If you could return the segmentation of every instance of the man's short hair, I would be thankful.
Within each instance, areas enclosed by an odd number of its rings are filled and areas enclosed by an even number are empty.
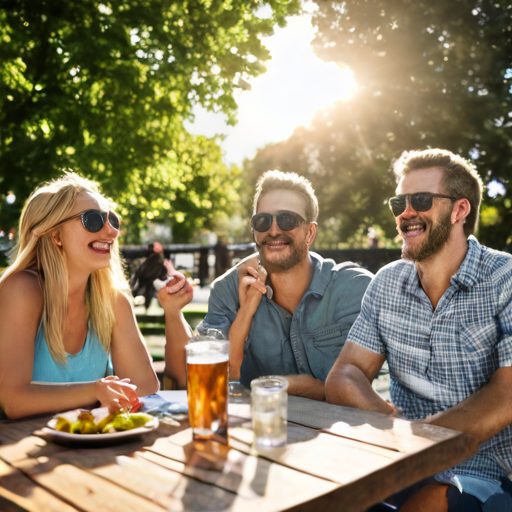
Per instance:
[[[416,170],[432,168],[440,168],[444,171],[440,184],[446,194],[458,198],[466,198],[471,206],[471,210],[467,217],[464,226],[464,231],[467,237],[474,232],[478,223],[479,211],[482,196],[483,184],[474,164],[460,156],[447,150],[437,149],[429,149],[421,151],[417,150],[404,152],[394,164],[393,169],[397,183],[404,176]]]
[[[290,190],[299,194],[304,198],[306,219],[307,222],[313,222],[317,220],[319,210],[318,205],[318,201],[311,183],[309,180],[292,172],[284,172],[277,170],[272,170],[264,173],[259,179],[256,186],[256,192],[254,198],[254,214],[257,212],[258,204],[261,197],[274,190]]]

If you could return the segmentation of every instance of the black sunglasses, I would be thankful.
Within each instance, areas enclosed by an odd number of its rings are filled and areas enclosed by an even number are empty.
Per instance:
[[[109,223],[114,229],[119,230],[120,228],[120,219],[113,211],[106,212],[95,209],[89,209],[64,219],[51,228],[40,235],[41,236],[46,234],[61,225],[78,217],[81,217],[82,225],[88,232],[95,233],[99,232],[103,227],[108,219]]]
[[[430,210],[433,206],[433,197],[446,198],[456,202],[457,198],[443,194],[424,192],[418,192],[420,193],[398,195],[389,199],[389,205],[395,217],[400,215],[407,209],[407,201],[416,212],[424,212]]]
[[[305,221],[302,216],[294,212],[283,212],[276,215],[274,215],[267,213],[261,213],[253,216],[251,220],[251,225],[254,230],[258,232],[265,232],[270,230],[274,218],[275,218],[280,229],[284,231],[290,231],[296,228]]]

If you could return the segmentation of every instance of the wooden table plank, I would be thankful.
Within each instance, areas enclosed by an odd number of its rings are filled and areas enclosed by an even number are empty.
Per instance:
[[[455,431],[441,427],[395,418],[382,414],[324,403],[319,407],[315,401],[300,397],[290,397],[288,403],[288,420],[292,422],[338,435],[404,453],[417,451],[449,438],[455,437],[460,434]]]
[[[128,492],[147,497],[166,510],[178,511],[187,510],[223,510],[229,508],[236,498],[236,494],[199,482],[189,478],[181,472],[176,471],[176,468],[167,468],[163,465],[155,463],[143,457],[139,451],[131,457],[123,456],[116,457],[115,464],[90,468],[91,472],[122,487]]]
[[[230,507],[231,511],[283,510],[333,491],[339,486],[335,484],[297,471],[255,456],[251,456],[230,448],[222,447],[227,451],[222,458],[224,464],[220,465],[218,456],[209,459],[206,453],[195,450],[193,454],[183,455],[187,462],[181,463],[168,457],[179,457],[179,450],[183,448],[176,445],[172,447],[171,443],[167,442],[171,450],[167,450],[163,443],[159,447],[159,453],[148,451],[141,455],[149,460],[168,468],[172,468],[201,481],[210,483],[220,488],[230,490],[237,498]],[[215,443],[206,443],[206,449]]]
[[[5,512],[12,510],[24,510],[30,512],[76,512],[76,509],[65,503],[36,484],[24,475],[18,470],[0,460],[0,498],[4,501],[0,501],[0,511]]]
[[[437,427],[289,396],[289,420],[287,445],[279,449],[254,451],[249,404],[229,404],[229,447],[213,443],[193,443],[187,419],[176,426],[164,425],[136,441],[114,446],[101,447],[59,446],[31,434],[46,424],[48,417],[0,424],[0,458],[11,466],[2,465],[7,481],[14,482],[0,492],[0,506],[6,503],[14,512],[32,505],[32,493],[25,503],[23,493],[12,494],[17,485],[31,486],[40,503],[54,499],[58,505],[85,511],[121,510],[131,512],[191,511],[270,512],[284,510],[329,512],[342,510],[346,512],[363,510],[390,494],[426,477],[443,470],[476,453],[477,443],[472,436]],[[295,423],[301,423],[325,430],[319,431]]]

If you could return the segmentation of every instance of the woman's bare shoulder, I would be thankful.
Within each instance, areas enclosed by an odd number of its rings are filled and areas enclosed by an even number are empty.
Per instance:
[[[134,315],[132,303],[127,293],[122,290],[118,290],[116,300],[114,306],[114,311],[117,318],[120,315],[127,315],[131,316]]]
[[[8,277],[0,288],[0,301],[7,301],[12,304],[19,304],[20,302],[30,307],[43,307],[43,292],[39,280],[39,275],[35,272],[24,270],[16,273]]]

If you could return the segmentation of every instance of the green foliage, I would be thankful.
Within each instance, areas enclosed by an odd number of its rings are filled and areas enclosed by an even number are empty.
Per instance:
[[[263,149],[252,162],[246,164],[247,181],[252,185],[260,173],[273,168],[298,172],[312,180],[320,202],[320,237],[323,229],[329,232],[328,238],[343,243],[366,231],[368,226],[379,225],[390,241],[396,233],[393,220],[385,201],[394,191],[394,179],[389,171],[390,163],[405,150],[433,147],[445,148],[474,160],[485,183],[496,180],[506,188],[506,196],[493,198],[485,195],[479,237],[486,244],[502,249],[512,233],[511,187],[512,163],[512,3],[493,0],[347,0],[342,2],[315,0],[319,8],[312,18],[318,32],[313,44],[317,56],[353,70],[358,86],[358,93],[347,101],[339,101],[315,115],[309,128],[297,129],[289,140]]]
[[[316,113],[309,128],[297,128],[289,140],[261,149],[253,160],[245,164],[245,177],[253,186],[257,178],[268,169],[279,169],[286,172],[295,172],[308,178],[312,183],[319,201],[320,210],[317,245],[345,243],[355,235],[378,223],[390,239],[396,232],[393,219],[386,202],[394,187],[393,177],[387,171],[390,162],[385,155],[377,151],[379,143],[374,136],[380,132],[380,121],[369,104],[366,109],[351,103],[340,102],[334,107]]]
[[[270,55],[258,38],[272,33],[274,24],[285,25],[285,16],[298,11],[299,0],[249,0],[237,1],[193,0],[183,1],[161,0],[83,1],[53,0],[3,0],[0,12],[0,192],[13,191],[18,199],[14,214],[6,210],[4,201],[0,201],[0,225],[14,225],[22,203],[37,184],[58,175],[61,168],[74,168],[101,182],[106,193],[118,200],[129,223],[128,239],[135,241],[144,218],[158,217],[172,224],[176,242],[188,239],[196,227],[209,224],[216,208],[229,207],[232,202],[232,175],[221,162],[221,155],[215,141],[191,136],[183,127],[184,120],[192,118],[192,107],[198,103],[209,110],[223,112],[231,123],[235,122],[236,104],[233,97],[234,85],[264,72],[263,63]],[[264,18],[254,12],[263,5],[270,9],[271,16]]]
[[[331,137],[345,145],[353,132],[360,132],[360,141],[351,150],[361,155],[358,160],[371,159],[377,166],[381,160],[389,161],[403,150],[431,147],[445,148],[473,159],[486,183],[495,180],[504,185],[507,195],[494,199],[486,196],[484,207],[494,207],[493,214],[484,216],[479,239],[497,248],[503,248],[511,232],[512,211],[509,207],[512,189],[509,185],[512,169],[512,145],[510,134],[512,123],[512,6],[510,2],[483,0],[418,0],[350,0],[343,2],[328,2],[317,0],[318,8],[313,21],[319,31],[314,42],[315,51],[322,59],[348,66],[354,71],[360,90],[351,107],[339,103],[329,113],[330,120],[343,117]],[[356,165],[352,171],[360,172]]]

